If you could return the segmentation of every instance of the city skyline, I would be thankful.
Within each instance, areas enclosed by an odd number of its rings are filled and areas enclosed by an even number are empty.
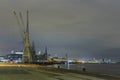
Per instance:
[[[37,51],[44,51],[45,46],[49,47],[48,48],[48,53],[52,55],[64,56],[68,53],[69,57],[78,58],[95,58],[93,57],[100,58],[120,59],[120,18],[119,14],[120,14],[119,6],[120,1],[106,0],[33,0],[22,0],[18,1],[14,0],[1,0],[0,3],[0,12],[1,10],[0,17],[1,17],[0,22],[0,55],[3,55],[8,53],[12,50],[13,50],[17,51],[22,50],[22,40],[19,31],[18,25],[14,16],[13,13],[14,10],[18,12],[22,12],[23,14],[24,21],[26,24],[26,12],[27,8],[30,12],[29,17],[30,37],[30,41],[34,41],[35,45]]]

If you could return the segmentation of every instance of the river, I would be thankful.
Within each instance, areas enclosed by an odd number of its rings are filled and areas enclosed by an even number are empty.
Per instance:
[[[69,69],[80,70],[82,70],[83,67],[85,67],[86,71],[95,72],[105,74],[111,75],[120,76],[120,64],[70,64],[69,67]],[[62,68],[67,68],[67,66],[65,65],[61,65]]]

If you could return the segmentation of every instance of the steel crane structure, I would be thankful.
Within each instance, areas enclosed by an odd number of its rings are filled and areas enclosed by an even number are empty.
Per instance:
[[[18,25],[20,29],[21,30],[20,33],[23,41],[23,47],[25,47],[23,48],[22,63],[31,63],[32,61],[31,45],[30,45],[30,39],[29,39],[29,11],[27,10],[27,17],[26,17],[27,18],[27,23],[26,23],[26,30],[23,31],[21,27],[23,26],[24,27],[24,22],[22,17],[22,14],[21,13],[19,13],[19,18],[14,10],[14,14],[16,18],[17,19]],[[20,24],[20,23],[22,23]],[[21,25],[22,24],[22,25]]]

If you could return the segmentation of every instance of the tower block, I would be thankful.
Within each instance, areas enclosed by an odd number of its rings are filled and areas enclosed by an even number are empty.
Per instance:
[[[32,57],[31,50],[30,46],[31,48],[30,44],[29,35],[29,27],[28,14],[28,10],[27,12],[27,25],[26,30],[24,36],[24,48],[22,58],[22,63],[31,63],[32,61]]]

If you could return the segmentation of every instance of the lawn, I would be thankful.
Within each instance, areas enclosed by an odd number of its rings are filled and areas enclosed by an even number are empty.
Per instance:
[[[26,67],[28,68],[24,67],[0,67],[0,80],[55,80],[53,79],[49,79],[51,78],[47,79],[47,77],[51,76],[51,74],[46,75],[42,73],[39,71],[37,71],[37,68],[30,68]]]
[[[3,66],[1,67],[0,68],[0,80],[120,80],[120,78],[118,77],[102,75],[100,74],[88,72],[86,71],[87,72],[72,70],[61,69],[49,67],[43,66],[39,66],[35,67],[34,65],[34,67],[30,66],[27,67],[23,66]]]

